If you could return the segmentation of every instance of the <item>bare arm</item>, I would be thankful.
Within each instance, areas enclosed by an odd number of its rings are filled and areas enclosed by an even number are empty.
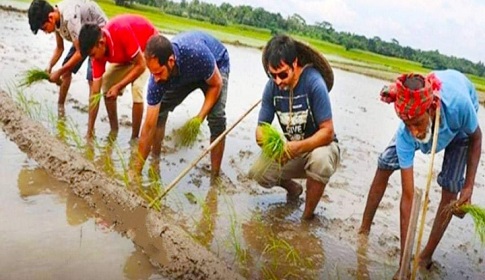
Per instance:
[[[50,73],[52,69],[52,68],[58,61],[62,54],[64,50],[64,43],[62,38],[58,32],[55,32],[56,42],[56,47],[49,63],[47,70]]]
[[[151,150],[153,143],[157,126],[157,122],[160,110],[161,103],[153,106],[148,106],[145,120],[143,124],[139,141],[138,150],[138,156],[135,157],[134,161],[133,168],[136,174],[140,174],[143,168],[144,163],[146,160]]]
[[[468,155],[466,172],[464,186],[460,194],[460,198],[457,204],[459,206],[466,203],[470,203],[474,185],[477,168],[480,160],[481,153],[482,135],[480,127],[478,126],[475,132],[469,136],[469,140]]]
[[[334,136],[334,130],[332,118],[328,120],[324,121],[319,124],[319,129],[312,136],[302,140],[296,141],[291,141],[286,143],[286,148],[289,153],[290,158],[296,157],[304,153],[312,151],[316,148],[330,144],[333,140]]]
[[[222,82],[222,77],[217,66],[215,66],[214,73],[206,82],[208,84],[208,88],[205,97],[204,102],[201,109],[197,116],[203,120],[209,113],[217,101],[219,97],[222,86],[223,80]]]
[[[107,99],[108,98],[113,98],[117,96],[118,94],[125,86],[134,81],[145,71],[146,67],[146,63],[143,55],[141,51],[139,51],[135,56],[133,60],[134,62],[134,66],[126,76],[119,82],[111,87],[106,94]]]
[[[56,70],[60,73],[58,74],[61,75],[75,67],[82,59],[81,53],[80,52],[79,41],[77,40],[76,39],[73,43],[74,46],[76,50],[72,57],[71,57],[67,63],[62,66],[59,70]]]

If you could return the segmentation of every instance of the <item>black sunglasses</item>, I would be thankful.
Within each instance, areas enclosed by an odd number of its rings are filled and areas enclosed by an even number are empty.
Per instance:
[[[269,71],[267,71],[268,77],[272,78],[274,81],[276,78],[277,77],[282,80],[287,78],[289,74],[287,73],[289,73],[289,69],[286,71],[277,73],[273,73]]]

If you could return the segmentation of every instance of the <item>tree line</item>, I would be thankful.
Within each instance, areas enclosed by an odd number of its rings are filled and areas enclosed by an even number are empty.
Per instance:
[[[346,50],[357,49],[392,57],[400,58],[417,62],[426,68],[435,70],[452,68],[468,74],[485,77],[485,64],[481,61],[475,63],[467,59],[444,55],[437,50],[431,51],[425,51],[407,46],[401,46],[395,38],[387,42],[378,37],[368,38],[362,35],[341,31],[336,31],[330,22],[324,21],[309,24],[298,14],[294,14],[285,18],[279,13],[271,13],[262,8],[256,8],[246,5],[234,6],[228,3],[223,3],[218,6],[198,0],[176,2],[169,0],[138,0],[137,2],[142,4],[159,7],[165,13],[180,16],[224,26],[231,24],[238,24],[269,29],[272,34],[286,33],[305,36],[325,41],[343,46]],[[132,0],[114,0],[117,5],[128,5]]]

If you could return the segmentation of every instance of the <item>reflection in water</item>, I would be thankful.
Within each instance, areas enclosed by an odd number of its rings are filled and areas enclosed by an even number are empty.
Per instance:
[[[20,171],[17,179],[20,197],[24,199],[34,196],[45,194],[53,194],[60,203],[65,203],[66,207],[66,221],[71,226],[80,226],[93,219],[97,229],[104,234],[112,234],[113,229],[113,225],[108,224],[104,219],[93,211],[85,201],[74,194],[70,189],[68,185],[52,178],[42,169],[38,167],[31,169],[24,167]],[[157,272],[156,268],[152,266],[148,259],[136,245],[136,248],[126,260],[123,268],[124,276],[128,279],[153,279]],[[83,232],[82,227],[80,229],[80,246],[82,246]],[[88,260],[84,266],[89,266]]]
[[[264,212],[254,211],[252,216],[247,222],[242,225],[244,238],[250,248],[253,259],[258,260],[258,274],[250,276],[250,278],[267,279],[318,279],[324,264],[324,255],[323,244],[319,238],[312,232],[313,223],[305,223],[295,222],[294,218],[288,218],[299,208],[295,202],[294,204],[278,204],[268,208]]]
[[[367,256],[368,240],[367,236],[357,236],[358,240],[358,246],[356,251],[357,255],[357,272],[356,279],[359,280],[370,280],[368,268],[369,260]]]
[[[201,202],[202,212],[202,216],[196,226],[196,231],[194,235],[197,240],[204,246],[208,248],[211,244],[214,237],[214,232],[216,224],[217,217],[218,211],[218,195],[217,188],[218,188],[216,184],[211,184],[211,185],[206,196],[205,201]]]

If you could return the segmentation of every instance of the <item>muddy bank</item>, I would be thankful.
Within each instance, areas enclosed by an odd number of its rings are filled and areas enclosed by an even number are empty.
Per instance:
[[[159,267],[163,275],[172,278],[199,279],[237,279],[241,277],[215,256],[200,245],[196,243],[180,228],[162,214],[146,208],[146,203],[134,193],[114,181],[109,179],[90,162],[48,133],[42,125],[28,118],[16,105],[9,95],[0,91],[0,119],[3,129],[11,141],[15,142],[19,148],[42,167],[53,177],[61,181],[67,182],[74,192],[88,202],[115,230],[132,239],[135,244],[141,247],[148,256],[153,264]]]

